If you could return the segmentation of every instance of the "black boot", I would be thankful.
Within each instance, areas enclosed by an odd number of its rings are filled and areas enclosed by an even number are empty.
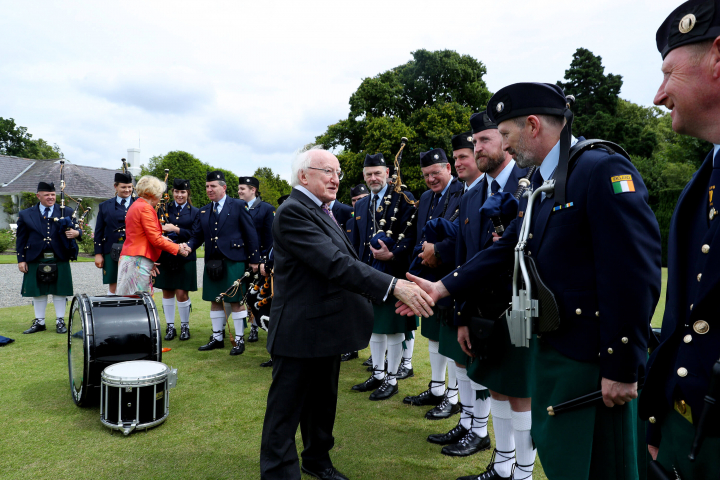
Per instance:
[[[245,349],[245,344],[243,335],[239,337],[236,337],[236,345],[231,349],[230,354],[232,356],[240,355],[240,354],[244,353]]]
[[[253,343],[258,341],[258,327],[255,325],[251,325],[250,333],[249,334],[248,341],[249,343]]]
[[[396,377],[399,380],[405,379],[407,378],[414,377],[414,368],[408,368],[407,365],[411,362],[403,357],[402,361],[399,367]]]
[[[365,392],[377,389],[381,386],[384,380],[375,378],[375,372],[364,382],[353,386],[352,390],[356,391]],[[377,372],[381,372],[381,370],[377,370]]]
[[[511,469],[511,473],[509,477],[504,477],[498,474],[494,467],[497,464],[515,460],[514,459],[514,451],[504,452],[495,449],[492,454],[490,462],[485,472],[479,475],[475,475],[459,477],[457,480],[510,480],[513,476],[513,472],[515,468],[515,464],[514,463]],[[496,462],[496,455],[503,459]]]
[[[166,330],[166,336],[163,338],[167,341],[170,341],[176,337],[176,330],[174,326],[174,324],[168,324]]]
[[[452,404],[450,400],[452,398],[457,398],[458,394],[458,388],[453,389],[447,389],[443,401],[425,414],[425,418],[429,420],[440,420],[448,418],[451,416],[460,412],[461,408],[459,403]]]
[[[481,437],[473,432],[469,432],[457,443],[444,446],[441,451],[442,454],[449,456],[456,456],[463,457],[472,455],[481,451],[489,449],[492,444],[488,435]]]
[[[33,323],[30,328],[24,331],[23,330],[23,334],[30,334],[46,330],[46,326],[44,324],[40,325],[39,320],[40,319],[34,319]]]
[[[362,365],[367,367],[371,367],[373,366],[372,357],[371,355],[367,360],[362,363]]]
[[[189,326],[188,324],[182,324],[181,327],[181,331],[179,339],[180,340],[182,341],[190,339]]]
[[[456,443],[460,441],[469,431],[459,422],[453,429],[448,432],[444,434],[432,434],[427,437],[427,441],[431,443],[442,445],[448,445]]]
[[[261,367],[272,367],[273,365],[273,360],[272,358],[267,361],[260,364]]]
[[[220,348],[224,348],[224,338],[220,340],[215,339],[214,335],[211,335],[209,343],[198,348],[199,351],[207,351],[216,349]],[[221,331],[217,332],[212,333],[224,333]]]
[[[397,380],[393,386],[390,382],[394,377],[394,375],[387,373],[382,384],[370,395],[369,399],[373,401],[377,401],[386,400],[397,394],[399,390]]]
[[[358,353],[359,352],[356,351],[347,353],[341,355],[341,361],[343,362],[358,358]]]
[[[435,381],[431,381],[428,386],[428,390],[425,391],[415,396],[408,396],[403,399],[403,403],[408,404],[415,406],[422,406],[429,405],[436,406],[440,404],[446,396],[442,395],[434,395],[430,389],[435,385],[444,385],[444,382]]]
[[[56,333],[61,334],[67,333],[67,329],[64,320],[64,318],[60,317],[59,316],[56,320]]]

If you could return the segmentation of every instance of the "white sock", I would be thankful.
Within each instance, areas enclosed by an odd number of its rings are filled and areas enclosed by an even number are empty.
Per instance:
[[[247,310],[243,310],[238,312],[232,312],[232,316],[235,330],[235,335],[236,339],[244,336],[245,323],[245,319],[247,316]]]
[[[453,405],[457,404],[459,398],[457,382],[456,375],[456,370],[457,368],[455,362],[450,359],[447,364],[448,391],[448,398],[449,402]]]
[[[106,294],[107,295],[115,295],[115,293],[111,292],[109,288]]]
[[[472,426],[472,419],[474,411],[474,392],[471,387],[469,378],[467,375],[466,368],[460,367],[456,367],[456,374],[460,398],[460,402],[462,406],[460,422],[463,427],[469,430]]]
[[[517,465],[513,477],[515,479],[526,479],[531,480],[536,454],[536,450],[533,446],[533,442],[531,436],[531,411],[519,412],[511,411],[512,420],[511,420],[514,431],[514,435]]]
[[[63,296],[57,296],[53,295],[53,301],[56,314],[56,318],[64,318],[66,311],[67,297]]]
[[[370,341],[370,348],[373,361],[374,375],[376,379],[384,379],[385,375],[384,369],[385,353],[387,346],[387,335],[372,333]]]
[[[512,413],[509,401],[502,401],[491,399],[491,406],[496,443],[496,449],[498,452],[495,459],[494,470],[501,476],[506,477],[510,476],[513,463],[515,445],[515,441],[512,423]]]
[[[431,376],[432,382],[431,392],[433,395],[440,396],[445,393],[445,371],[448,358],[438,353],[439,347],[439,342],[430,340],[428,343],[428,347],[431,367]]]
[[[484,437],[488,435],[488,431],[487,427],[491,408],[490,398],[482,399],[478,399],[478,392],[486,389],[485,387],[472,381],[470,382],[475,398],[474,403],[473,432],[479,436]]]
[[[48,298],[46,294],[41,296],[33,297],[33,303],[35,316],[41,326],[45,324],[45,313],[46,311]]]
[[[175,307],[175,297],[171,298],[163,298],[162,301],[163,310],[165,317],[167,325],[174,325]]]
[[[223,340],[224,327],[225,323],[225,312],[221,310],[215,311],[211,310],[210,315],[212,325],[213,333],[215,340],[219,341]]]
[[[404,366],[408,369],[412,369],[412,360],[414,348],[415,339],[413,333],[413,338],[404,341],[407,348],[403,349],[402,355],[403,361]]]
[[[391,385],[395,385],[398,381],[394,377],[397,373],[403,353],[402,343],[405,338],[404,332],[398,334],[391,334],[387,335],[387,349],[388,373],[392,376],[389,381]]]
[[[191,307],[191,302],[188,298],[188,300],[184,302],[177,302],[179,315],[181,320],[181,324],[185,326],[189,325],[189,318]]]

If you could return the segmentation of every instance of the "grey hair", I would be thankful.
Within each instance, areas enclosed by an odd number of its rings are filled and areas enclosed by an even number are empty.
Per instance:
[[[562,116],[550,115],[542,114],[534,115],[548,125],[552,127],[559,128],[563,128],[566,122],[565,118]],[[518,128],[522,128],[525,126],[528,116],[521,116],[513,119],[514,123]]]
[[[226,186],[226,182],[221,180],[218,180],[217,182],[219,186]]]
[[[154,176],[146,175],[139,179],[135,188],[139,197],[146,198],[153,198],[157,199],[161,198],[167,187],[161,180]]]
[[[310,152],[319,150],[323,151],[325,150],[322,145],[308,145],[298,150],[295,157],[292,161],[290,183],[292,187],[300,185],[299,176],[301,171],[307,170],[310,165],[311,157]]]

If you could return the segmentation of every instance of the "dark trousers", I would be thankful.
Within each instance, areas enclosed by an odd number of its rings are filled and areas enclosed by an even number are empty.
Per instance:
[[[295,441],[295,436],[299,423],[304,447],[302,454],[303,464],[308,470],[321,471],[333,466],[328,452],[334,445],[334,438],[332,434],[336,413],[340,359],[339,355],[317,358],[298,358],[273,355],[273,377],[268,396],[261,441],[261,479],[266,480],[283,479],[281,480],[300,479],[300,473]]]

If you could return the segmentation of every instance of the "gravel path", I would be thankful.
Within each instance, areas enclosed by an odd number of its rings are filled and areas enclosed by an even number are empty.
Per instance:
[[[20,296],[23,275],[19,271],[16,264],[0,264],[0,292],[5,292],[0,297],[0,308],[16,306],[30,305],[32,302],[31,298]],[[100,270],[95,267],[94,263],[88,262],[71,262],[74,292],[77,293],[85,293],[91,295],[105,295],[107,291],[107,286],[102,284],[102,275]],[[202,289],[202,280],[204,265],[204,258],[197,259],[198,287]]]

